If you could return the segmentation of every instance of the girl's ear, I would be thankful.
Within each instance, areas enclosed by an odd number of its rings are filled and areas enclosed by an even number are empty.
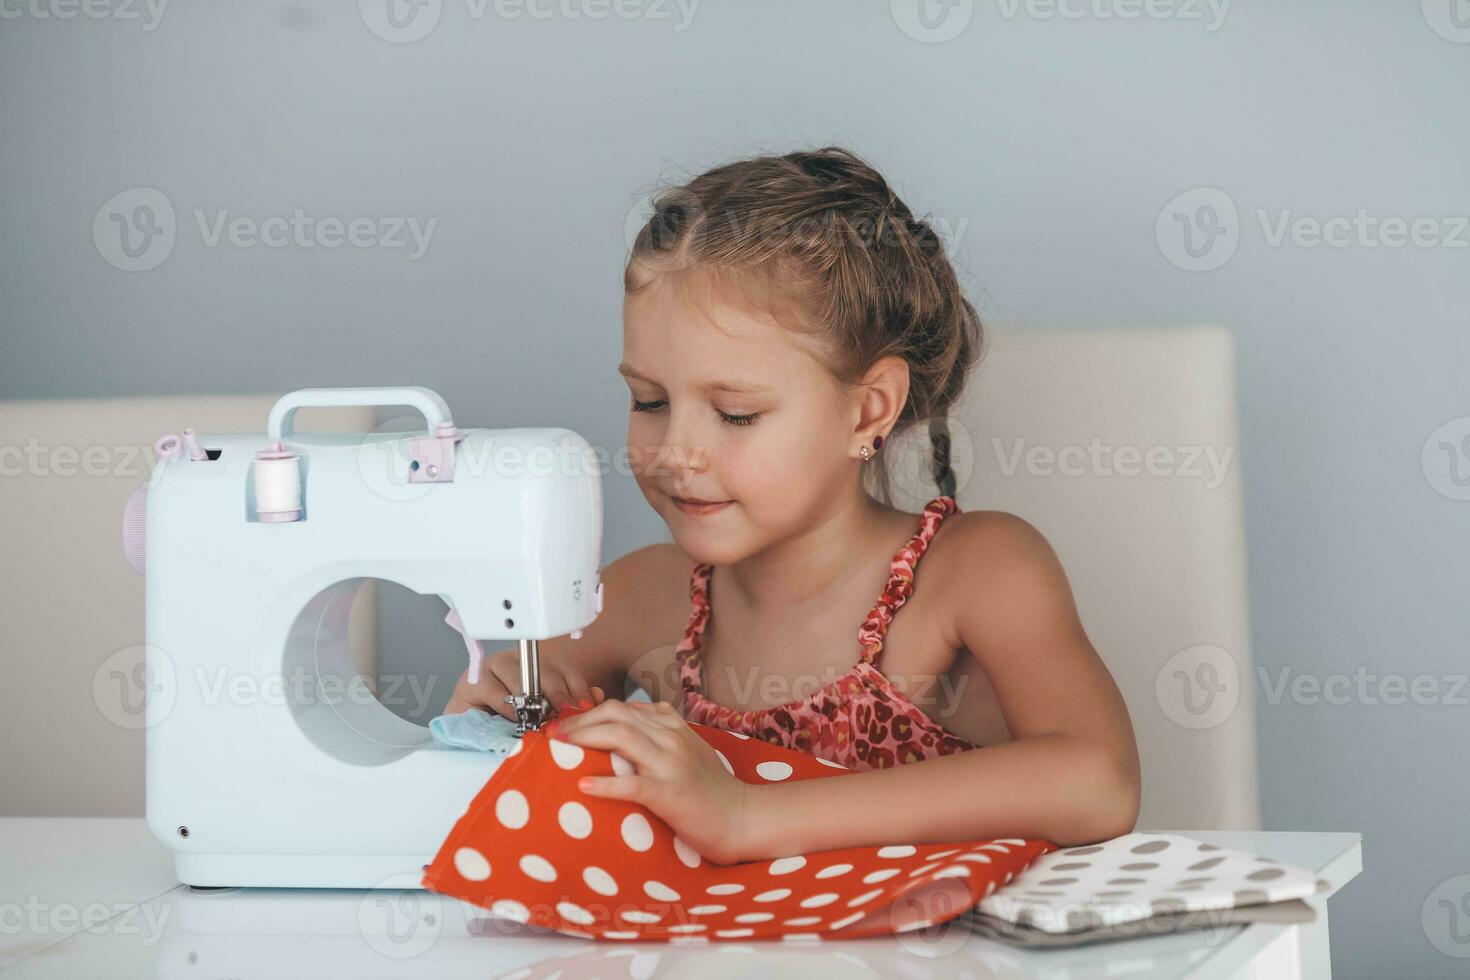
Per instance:
[[[894,354],[879,359],[865,374],[856,388],[856,401],[854,407],[854,455],[862,445],[871,447],[877,437],[887,438],[907,402],[910,380],[909,366],[906,360]]]

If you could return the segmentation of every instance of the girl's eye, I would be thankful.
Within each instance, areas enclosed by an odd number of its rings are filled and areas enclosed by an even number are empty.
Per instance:
[[[724,421],[730,424],[744,426],[753,424],[760,418],[763,413],[757,412],[741,415],[736,415],[719,411],[718,413]],[[654,412],[660,410],[667,404],[666,400],[641,401],[634,398],[631,405],[631,411],[638,412]]]

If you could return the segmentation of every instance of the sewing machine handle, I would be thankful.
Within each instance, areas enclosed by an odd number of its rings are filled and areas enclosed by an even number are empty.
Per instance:
[[[273,441],[291,436],[295,412],[302,407],[349,407],[406,405],[416,409],[426,420],[428,432],[432,435],[443,425],[453,425],[449,409],[442,397],[430,389],[419,386],[397,387],[353,387],[300,389],[282,396],[270,410],[267,429],[268,438]]]

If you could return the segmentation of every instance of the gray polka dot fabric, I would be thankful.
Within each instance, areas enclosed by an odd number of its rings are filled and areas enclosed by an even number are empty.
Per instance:
[[[1134,833],[1095,845],[1060,849],[1037,858],[1023,873],[979,903],[978,912],[1015,924],[1057,934],[1117,925],[1168,913],[1223,909],[1306,898],[1317,890],[1316,876],[1307,869],[1280,864],[1268,858],[1168,834]]]

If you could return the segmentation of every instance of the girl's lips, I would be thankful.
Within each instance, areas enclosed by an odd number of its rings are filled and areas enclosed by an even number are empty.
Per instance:
[[[726,501],[710,503],[701,503],[687,500],[677,497],[669,497],[681,512],[695,516],[702,516],[714,514],[724,509],[734,501]]]

